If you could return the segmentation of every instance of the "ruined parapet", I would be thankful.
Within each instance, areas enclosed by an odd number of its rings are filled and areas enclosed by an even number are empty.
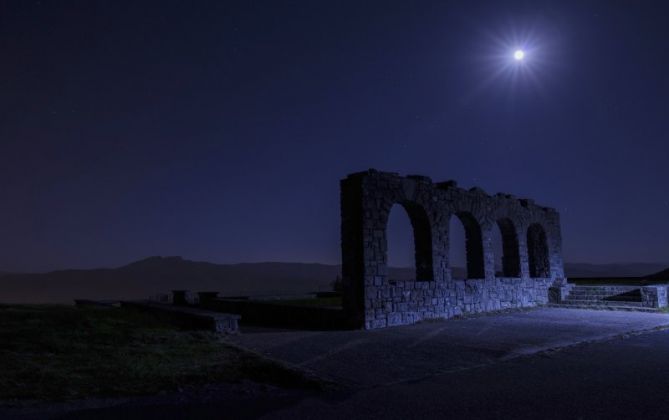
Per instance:
[[[407,176],[370,170],[350,175],[341,181],[342,242],[344,307],[353,323],[368,328],[411,323],[428,318],[446,318],[465,312],[475,312],[548,303],[548,286],[564,282],[559,215],[554,209],[538,206],[532,200],[516,198],[506,194],[489,195],[479,188],[462,189],[453,181],[434,183],[426,176]],[[416,280],[396,282],[388,279],[386,229],[389,213],[394,204],[405,208],[413,226],[415,246]],[[465,226],[468,279],[459,281],[452,278],[449,260],[449,224],[451,217],[457,217]],[[503,243],[503,276],[495,277],[492,229],[501,230]]]

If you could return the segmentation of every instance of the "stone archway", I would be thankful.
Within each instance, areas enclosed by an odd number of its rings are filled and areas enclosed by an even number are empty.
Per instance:
[[[420,205],[407,200],[403,200],[395,204],[391,209],[397,206],[401,207],[407,214],[411,223],[413,233],[415,272],[415,281],[430,281],[434,280],[433,264],[432,259],[432,238],[430,221],[426,212]],[[386,228],[384,233],[384,237],[387,241],[387,218],[386,220]]]
[[[521,272],[519,246],[517,231],[514,222],[509,218],[500,218],[496,223],[500,231],[502,240],[502,275],[505,277],[521,277]]]
[[[507,308],[533,306],[548,303],[548,288],[564,281],[559,216],[555,209],[539,206],[529,199],[519,199],[507,194],[489,195],[479,188],[462,189],[454,182],[435,183],[423,176],[402,176],[371,170],[350,175],[341,181],[342,282],[344,294],[344,309],[351,323],[369,329],[411,323],[430,318],[447,318],[466,312],[478,312]],[[411,221],[415,243],[416,279],[409,281],[393,281],[388,278],[386,229],[390,209],[398,204],[405,209]],[[449,257],[449,220],[454,215],[465,225],[468,279],[452,279]],[[490,242],[491,229],[496,223],[502,232],[504,253],[504,277],[495,277],[494,256]],[[525,234],[518,236],[518,226],[529,226]]]
[[[484,255],[481,226],[474,216],[470,212],[460,211],[450,217],[455,217],[464,225],[465,235],[466,275],[467,279],[480,279],[485,278]],[[453,245],[449,235],[449,248]]]

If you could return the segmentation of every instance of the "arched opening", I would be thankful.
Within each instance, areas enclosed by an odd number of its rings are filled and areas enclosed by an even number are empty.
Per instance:
[[[449,256],[448,254],[449,267],[451,271],[451,277],[454,279],[463,279],[467,278],[467,265],[466,242],[466,236],[465,229],[461,221],[456,217],[451,217],[450,219],[448,232],[449,240]]]
[[[496,275],[500,275],[504,277],[520,277],[520,265],[519,246],[517,234],[515,226],[511,220],[507,218],[502,218],[497,221],[498,229],[494,229],[493,236],[493,250],[495,254],[495,267]]]
[[[407,280],[428,281],[433,280],[432,247],[432,240],[430,224],[426,213],[420,206],[409,202],[404,202],[392,207],[389,216],[386,230],[388,275],[390,280]],[[415,265],[415,271],[405,268]],[[404,210],[397,210],[398,206]]]
[[[544,228],[539,224],[536,223],[529,226],[527,233],[527,241],[530,277],[537,278],[545,278],[550,277],[550,270],[548,254],[547,238]]]
[[[449,225],[449,264],[453,278],[459,278],[458,272],[458,259],[462,258],[462,253],[461,248],[457,244],[462,242],[462,237],[464,236],[464,266],[467,270],[463,277],[470,279],[479,279],[485,277],[484,270],[483,248],[481,228],[477,220],[470,213],[464,212],[460,212],[451,218]],[[464,235],[460,233],[464,230]]]

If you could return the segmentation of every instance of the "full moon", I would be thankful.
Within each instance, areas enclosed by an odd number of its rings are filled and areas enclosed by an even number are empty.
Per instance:
[[[525,54],[526,53],[522,50],[519,49],[515,51],[513,55],[515,59],[515,60],[520,61],[524,59]]]

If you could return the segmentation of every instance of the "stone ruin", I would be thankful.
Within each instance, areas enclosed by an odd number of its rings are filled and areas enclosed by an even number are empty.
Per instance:
[[[350,175],[341,181],[342,284],[344,309],[351,324],[368,329],[415,323],[425,319],[448,318],[467,313],[536,306],[549,303],[549,293],[563,295],[566,287],[561,250],[560,216],[555,209],[540,206],[528,199],[519,199],[507,194],[489,195],[479,188],[461,189],[453,181],[434,183],[427,176],[403,176],[397,174],[370,170]],[[395,205],[400,205],[407,213],[413,227],[416,275],[414,281],[398,281],[388,278],[386,229],[390,210]],[[451,217],[456,217],[464,224],[466,239],[467,279],[453,279],[449,257],[449,225]],[[496,274],[492,237],[493,229],[500,229],[503,249],[501,277]]]

